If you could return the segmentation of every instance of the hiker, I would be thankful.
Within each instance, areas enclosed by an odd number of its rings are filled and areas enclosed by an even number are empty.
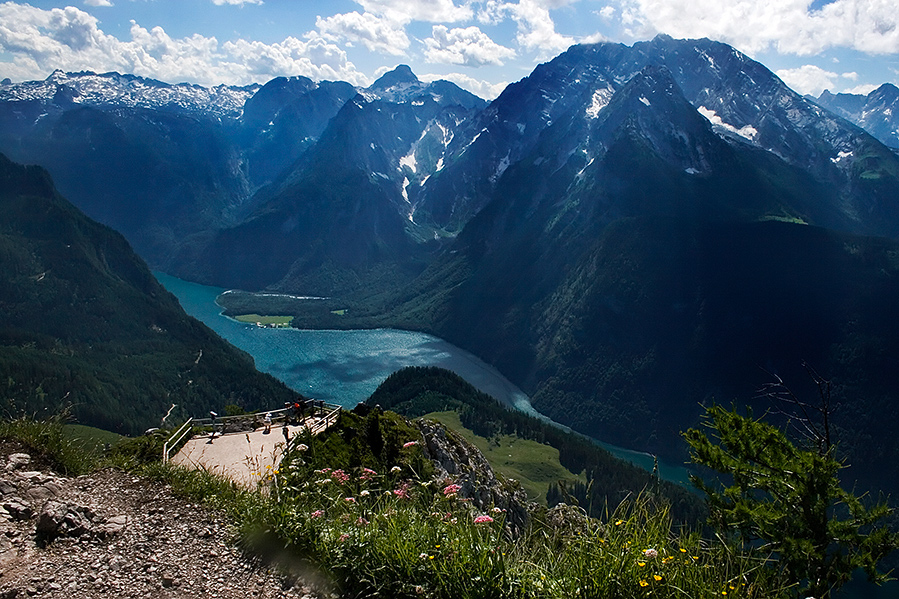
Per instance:
[[[284,437],[286,446],[289,447],[290,439],[288,427],[288,423],[285,423],[282,428],[282,433]]]
[[[266,412],[264,419],[264,426],[265,424],[264,434],[268,434],[271,432],[272,420],[272,415],[270,412]]]
[[[295,424],[301,424],[304,420],[305,404],[305,400],[299,398],[293,404],[293,412],[294,420]]]

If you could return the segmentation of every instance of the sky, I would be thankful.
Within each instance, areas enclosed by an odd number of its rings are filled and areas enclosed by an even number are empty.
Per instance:
[[[885,82],[899,84],[899,7],[894,0],[328,0],[73,0],[67,2],[36,0],[28,2],[0,2],[0,80],[8,78],[14,82],[45,79],[53,70],[130,73],[171,83],[189,82],[206,86],[262,84],[275,77],[303,75],[316,80],[342,80],[364,87],[398,64],[408,64],[421,80],[447,79],[486,99],[495,98],[507,84],[527,76],[537,64],[548,61],[575,43],[614,42],[630,45],[663,32],[676,38],[708,38],[726,42],[767,66],[796,91],[817,96],[823,91],[866,94]]]

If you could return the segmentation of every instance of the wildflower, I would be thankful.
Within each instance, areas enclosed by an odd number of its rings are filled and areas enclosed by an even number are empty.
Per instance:
[[[360,496],[368,496],[370,495],[370,491],[366,489],[360,492]]]
[[[654,574],[653,577],[655,581],[659,582],[662,580],[662,576],[657,574]]]
[[[338,540],[339,542],[343,542],[349,539],[351,535],[344,533],[342,534],[341,534]]]
[[[674,560],[674,557],[672,556],[666,556],[662,561],[663,564],[667,564]]]
[[[345,502],[350,503],[356,503],[356,499],[353,497],[345,497],[344,500]]]
[[[624,522],[624,521],[620,519],[615,521],[615,526],[619,526],[623,524]]]
[[[416,585],[414,588],[416,594],[420,594],[418,595],[424,594],[425,590],[424,587],[420,585]]]
[[[342,484],[347,483],[350,479],[349,475],[345,473],[342,469],[334,471],[331,475],[334,480]]]
[[[645,579],[641,579],[638,584],[642,587],[650,586],[649,585],[649,584]]]
[[[363,517],[359,516],[356,521],[356,525],[361,527],[369,524],[369,521]]]
[[[679,550],[681,553],[685,553],[688,551],[684,548],[680,548]]]
[[[486,515],[482,515],[475,518],[474,521],[475,524],[490,523],[494,521],[494,519],[489,516]]]
[[[311,518],[318,518],[324,515],[324,511],[319,509],[320,510],[316,510],[310,514]]]
[[[398,466],[393,466],[390,470],[391,473],[401,472],[401,468]]]
[[[636,564],[640,567],[645,567],[646,563],[641,561]]]
[[[296,446],[296,449],[301,452],[306,451],[308,450],[308,446],[304,444],[300,444]]]
[[[418,441],[410,441],[403,444],[403,448],[407,448],[412,447],[418,445]]]
[[[326,479],[317,480],[316,483],[316,484],[320,485],[324,485],[327,484],[331,482],[331,480],[326,478]]]
[[[409,483],[404,483],[400,488],[393,490],[393,494],[398,497],[402,499],[407,499],[410,497],[409,490]]]
[[[658,552],[655,548],[652,548],[644,550],[643,554],[645,558],[650,559],[654,559],[658,556]]]
[[[494,513],[498,514],[503,512],[504,510],[498,507],[493,507],[491,511]]]
[[[428,558],[428,554],[424,552],[423,552],[419,554],[419,558],[422,559],[426,559]]]
[[[443,495],[448,496],[454,494],[461,490],[461,486],[457,484],[451,484],[446,486],[443,490]]]

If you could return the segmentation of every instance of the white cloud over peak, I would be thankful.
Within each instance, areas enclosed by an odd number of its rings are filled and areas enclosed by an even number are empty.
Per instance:
[[[840,78],[855,82],[859,75],[853,71],[840,74],[826,70],[814,65],[804,65],[799,68],[778,70],[775,74],[794,90],[802,94],[808,94],[818,97],[825,89],[833,92],[854,93],[858,92],[841,89]],[[852,89],[867,89],[869,85],[862,85]]]
[[[510,17],[517,25],[516,41],[525,51],[538,51],[538,57],[542,59],[548,58],[556,55],[578,41],[573,37],[560,34],[555,29],[555,25],[549,11],[552,8],[557,8],[570,4],[572,0],[520,0],[516,3],[502,2],[495,0],[488,0],[478,14],[478,19],[483,23],[494,25]]]
[[[647,37],[658,31],[682,38],[708,37],[729,43],[750,54],[771,49],[787,54],[811,55],[832,47],[844,47],[875,54],[899,53],[899,14],[893,0],[834,0],[816,11],[810,8],[811,0],[620,0],[625,29],[628,34],[637,37]]]
[[[220,44],[216,38],[197,34],[182,38],[172,38],[160,26],[148,29],[132,21],[129,41],[121,40],[102,31],[96,18],[75,7],[44,10],[27,5],[8,2],[0,5],[0,49],[12,57],[11,61],[0,62],[3,76],[16,80],[42,79],[55,69],[67,70],[118,71],[175,83],[185,81],[208,85],[224,83],[240,85],[266,81],[278,75],[305,75],[315,79],[339,79],[362,85],[370,81],[353,66],[341,48],[314,34],[305,41],[290,37],[278,43],[247,42],[242,40]]]
[[[491,100],[497,97],[507,86],[508,82],[491,83],[491,82],[474,78],[468,75],[460,73],[449,73],[451,74],[433,75],[423,75],[419,78],[424,81],[430,81],[438,79],[444,79],[454,83],[483,99]]]
[[[499,45],[477,27],[473,26],[465,28],[448,29],[445,25],[434,25],[432,29],[432,36],[424,40],[425,47],[425,57],[429,62],[436,63],[454,64],[477,67],[487,65],[502,65],[504,60],[514,57],[516,53],[512,49]]]
[[[338,14],[325,18],[317,17],[316,25],[322,36],[331,41],[344,41],[363,44],[369,50],[392,55],[403,55],[410,44],[402,23],[367,12],[361,14],[357,12]]]

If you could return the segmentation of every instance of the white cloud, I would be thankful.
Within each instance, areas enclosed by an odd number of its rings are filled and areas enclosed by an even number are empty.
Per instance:
[[[186,81],[209,85],[224,83],[241,85],[256,82],[264,82],[279,75],[304,75],[316,79],[338,79],[361,85],[368,83],[368,78],[358,72],[341,48],[314,34],[304,41],[289,37],[279,43],[269,44],[239,40],[219,44],[218,39],[197,34],[183,38],[172,38],[160,26],[149,29],[133,22],[130,30],[131,40],[123,41],[102,31],[96,18],[77,8],[43,10],[24,4],[0,3],[0,50],[12,57],[12,61],[0,62],[3,76],[16,80],[42,79],[55,69],[69,70],[116,71],[154,78],[174,83]]]
[[[628,34],[637,37],[646,37],[659,31],[678,37],[707,37],[727,42],[750,54],[769,49],[796,55],[811,55],[833,47],[845,47],[876,54],[899,52],[899,14],[893,0],[834,0],[818,10],[810,10],[810,0],[620,0],[624,25]]]
[[[616,9],[612,6],[606,6],[603,7],[597,11],[595,11],[598,16],[607,21],[609,21],[613,19],[616,13]]]
[[[510,17],[517,23],[516,41],[525,51],[538,51],[538,58],[544,59],[552,57],[565,50],[579,40],[557,33],[549,10],[570,4],[572,0],[520,0],[516,3],[501,2],[497,0],[488,0],[478,14],[478,18],[482,23],[495,25]]]
[[[825,89],[834,90],[839,74],[822,69],[814,65],[804,65],[798,68],[780,70],[776,71],[776,75],[782,79],[789,87],[801,94],[808,94],[818,97]]]
[[[461,28],[449,29],[443,25],[434,25],[432,29],[432,37],[425,39],[425,57],[430,62],[436,63],[455,64],[478,67],[485,65],[502,65],[504,60],[515,56],[514,50],[498,44],[476,26]]]
[[[393,21],[405,23],[412,21],[439,22],[456,22],[470,20],[473,16],[473,12],[468,5],[456,6],[453,0],[354,0],[367,12],[383,16]]]
[[[862,84],[857,86],[843,90],[841,93],[853,94],[866,96],[876,89],[880,87],[880,85],[870,84]]]
[[[491,100],[498,96],[505,88],[508,84],[508,82],[493,83],[488,81],[477,79],[465,74],[457,73],[449,73],[451,74],[433,75],[423,75],[419,77],[423,81],[431,81],[439,79],[444,79],[452,82],[467,90],[485,100]]]
[[[99,7],[112,7],[113,3],[109,0],[84,0],[84,4],[88,6]]]
[[[241,6],[245,4],[255,4],[259,5],[263,4],[263,0],[212,0],[213,4],[220,6],[225,5],[232,5]]]
[[[317,17],[316,26],[325,38],[332,41],[345,41],[362,43],[368,50],[394,55],[403,55],[410,44],[402,23],[394,20],[367,12],[365,13],[352,12],[350,13],[338,14],[325,18]]]

